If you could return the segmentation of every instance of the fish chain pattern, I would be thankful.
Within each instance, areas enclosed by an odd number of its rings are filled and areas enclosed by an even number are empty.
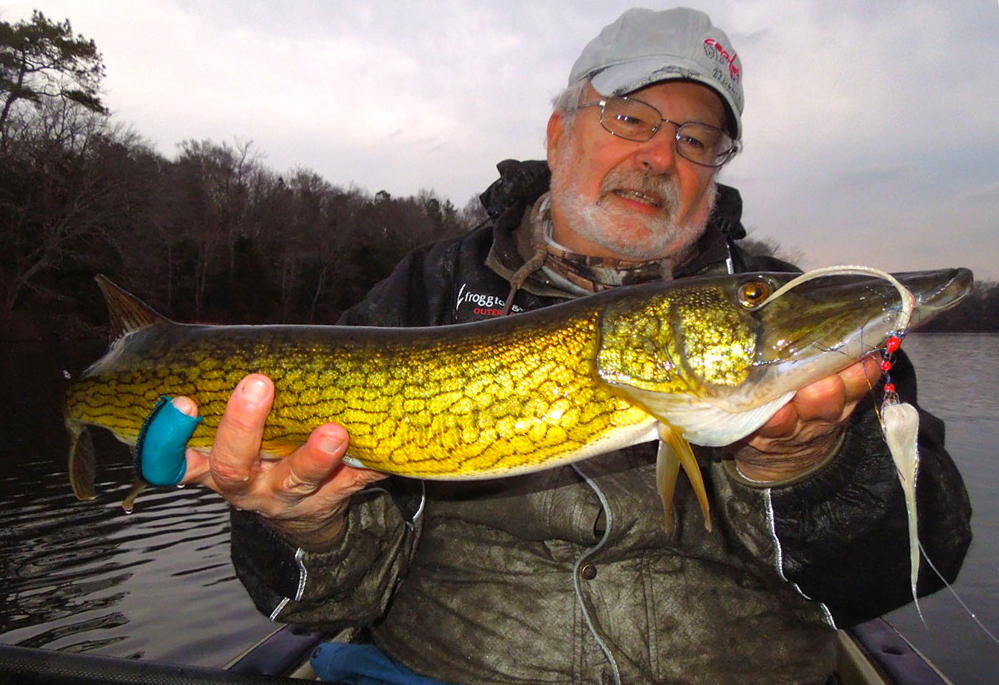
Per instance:
[[[339,329],[335,327],[242,327],[152,326],[121,341],[121,350],[90,371],[92,376],[74,385],[67,399],[71,420],[107,426],[123,441],[133,445],[144,419],[161,395],[194,397],[204,418],[188,445],[207,453],[232,389],[247,372],[263,372],[275,381],[275,403],[263,433],[263,455],[283,457],[305,442],[313,428],[329,420],[343,424],[350,436],[349,454],[370,468],[416,477],[459,478],[512,474],[571,460],[579,451],[621,429],[649,422],[650,415],[598,381],[593,370],[600,339],[595,311],[545,326],[516,328],[504,338],[467,332],[457,336],[445,327],[400,335],[380,329]]]

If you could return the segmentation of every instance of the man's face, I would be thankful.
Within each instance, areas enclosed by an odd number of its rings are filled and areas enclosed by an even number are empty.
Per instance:
[[[553,113],[548,126],[548,159],[552,172],[551,196],[554,240],[580,254],[638,260],[664,259],[692,245],[704,231],[714,200],[714,168],[700,166],[677,155],[675,147],[675,126],[664,123],[650,141],[636,142],[611,135],[600,125],[600,107],[590,107],[577,112],[570,124],[558,113]],[[725,127],[724,107],[719,97],[707,87],[688,82],[666,82],[651,85],[629,95],[655,106],[666,119],[680,123],[695,121]],[[589,85],[583,102],[602,99]]]

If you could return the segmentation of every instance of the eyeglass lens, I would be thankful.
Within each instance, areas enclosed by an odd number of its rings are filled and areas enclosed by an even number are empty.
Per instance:
[[[690,122],[679,124],[664,119],[656,108],[646,103],[628,98],[610,98],[605,101],[601,111],[601,123],[604,128],[617,136],[638,142],[643,142],[652,138],[662,123],[670,123],[678,127],[675,138],[677,152],[685,158],[699,164],[709,166],[719,166],[723,164],[734,149],[734,143],[723,130],[707,124],[696,122]]]

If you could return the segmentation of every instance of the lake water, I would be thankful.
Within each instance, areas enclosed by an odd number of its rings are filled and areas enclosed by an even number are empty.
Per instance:
[[[0,548],[0,643],[203,666],[221,666],[274,627],[253,607],[234,574],[229,558],[227,508],[214,493],[193,489],[147,492],[132,515],[125,515],[119,505],[131,480],[127,451],[100,431],[97,454],[118,454],[117,465],[105,460],[98,474],[101,499],[87,503],[75,502],[65,478],[65,443],[57,412],[49,403],[23,404],[14,390],[31,381],[52,394],[59,383],[56,373],[42,373],[15,359],[7,349],[0,392]],[[919,369],[921,404],[948,422],[948,447],[965,476],[975,510],[973,524],[975,539],[955,590],[989,629],[999,634],[999,462],[995,457],[999,440],[999,335],[912,335],[904,344]],[[957,685],[995,683],[999,677],[999,646],[986,637],[953,596],[944,591],[922,601],[925,627],[911,606],[890,614],[889,619]]]
[[[954,589],[988,630],[999,636],[999,457],[999,335],[921,335],[908,336],[903,346],[917,366],[920,404],[947,422],[947,448],[961,470],[972,501],[974,540]],[[887,617],[908,639],[958,685],[974,684],[991,685],[999,681],[999,646],[984,633],[950,593],[944,590],[920,602],[925,626],[911,604]]]

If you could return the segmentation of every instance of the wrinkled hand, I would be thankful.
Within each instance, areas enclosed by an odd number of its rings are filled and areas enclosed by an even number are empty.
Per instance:
[[[792,478],[817,465],[833,454],[856,406],[874,387],[881,375],[879,355],[872,355],[840,372],[799,389],[792,399],[755,433],[737,445],[733,454],[740,472],[748,478],[759,481],[777,481]]]
[[[344,428],[336,424],[324,424],[313,431],[306,444],[289,456],[280,460],[261,459],[259,455],[265,420],[273,403],[274,385],[265,375],[252,374],[242,380],[231,396],[219,425],[211,453],[207,456],[188,448],[186,456],[187,469],[183,482],[200,484],[218,492],[234,507],[259,513],[275,527],[299,545],[308,549],[319,549],[340,535],[350,497],[370,483],[386,477],[384,473],[351,467],[341,462],[347,448],[348,436]],[[183,397],[173,400],[178,409],[191,416],[197,416],[197,406],[191,398]]]

